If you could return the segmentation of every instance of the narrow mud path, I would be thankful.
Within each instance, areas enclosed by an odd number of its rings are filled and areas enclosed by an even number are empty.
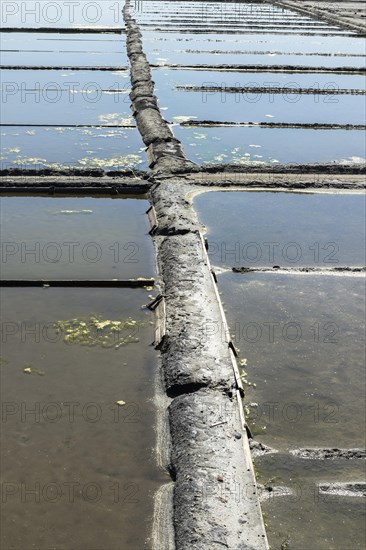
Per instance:
[[[169,409],[169,422],[171,441],[169,463],[165,465],[174,481],[172,509],[176,548],[180,550],[226,548],[262,550],[268,547],[257,491],[241,399],[243,390],[228,331],[223,339],[211,328],[216,325],[227,325],[196,215],[185,197],[189,189],[162,181],[150,189],[150,198],[154,211],[154,235],[158,264],[162,280],[162,301],[156,308],[162,308],[162,327],[158,331],[155,343],[161,352],[162,383],[167,396],[172,399]],[[131,63],[132,107],[136,123],[149,154],[153,173],[161,174],[194,169],[193,163],[186,159],[180,144],[161,115],[153,89],[150,67],[142,48],[141,35],[137,24],[129,14],[130,5],[128,0],[123,11],[127,30],[127,51]],[[154,535],[159,548],[167,548],[165,535],[163,531]],[[162,514],[161,494],[158,508]],[[166,508],[170,500],[168,490]]]

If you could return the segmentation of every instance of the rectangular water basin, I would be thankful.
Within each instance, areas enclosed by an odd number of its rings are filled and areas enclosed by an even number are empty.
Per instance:
[[[223,163],[246,164],[250,162],[291,163],[307,163],[354,162],[361,163],[365,162],[365,137],[364,132],[356,130],[343,130],[283,129],[240,127],[174,127],[174,134],[181,141],[188,158],[199,164],[216,163]]]
[[[140,307],[146,302],[146,290],[66,289],[1,289],[2,323],[1,391],[3,415],[1,461],[2,486],[6,494],[2,500],[2,548],[34,548],[45,550],[51,548],[100,549],[143,548],[152,530],[153,495],[163,480],[154,459],[155,435],[154,381],[157,367],[155,352],[151,346],[151,316]]]
[[[148,168],[142,140],[136,128],[87,128],[65,127],[43,127],[39,128],[14,126],[10,128],[2,128],[1,136],[2,144],[2,168],[36,169],[49,168],[57,169],[80,168],[90,169],[99,168],[106,170],[122,170],[128,168]]]
[[[1,279],[41,279],[67,280],[126,279],[142,277],[148,278],[154,276],[154,253],[151,239],[147,234],[149,227],[146,212],[149,206],[148,201],[141,199],[80,198],[16,197],[4,197],[0,198],[2,244]]]
[[[195,197],[195,206],[202,222],[206,227],[209,246],[208,254],[213,265],[224,268],[239,267],[271,267],[276,264],[285,267],[320,267],[325,268],[353,266],[366,266],[366,254],[364,246],[366,235],[366,197],[361,194],[325,194],[269,192],[208,192]]]

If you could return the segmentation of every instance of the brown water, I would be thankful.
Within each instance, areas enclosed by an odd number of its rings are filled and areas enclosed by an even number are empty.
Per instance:
[[[219,284],[228,312],[229,323],[234,342],[248,362],[246,369],[248,381],[257,387],[247,387],[247,400],[258,404],[251,407],[250,418],[254,431],[262,441],[278,449],[286,450],[298,447],[365,447],[364,400],[366,385],[364,365],[365,293],[364,277],[311,275],[249,274],[245,275],[228,273],[219,277]]]
[[[122,549],[140,550],[144,548],[152,526],[153,494],[163,480],[154,460],[155,433],[154,428],[155,411],[153,402],[156,356],[150,344],[152,340],[151,316],[141,307],[148,299],[146,290],[66,289],[1,289],[2,337],[1,391],[2,399],[1,462],[2,485],[1,547],[5,549],[34,549],[118,550]],[[98,316],[93,347],[65,343],[66,332],[51,326],[53,322],[74,320],[79,330],[84,322],[89,326],[91,316]],[[125,321],[130,319],[128,328],[112,334],[117,344],[131,336],[127,345],[106,348],[101,345],[110,331],[106,321]]]
[[[282,549],[282,544],[287,543],[289,549],[308,550],[308,548],[332,550],[364,548],[366,540],[364,528],[364,498],[322,494],[317,484],[326,482],[333,483],[339,480],[352,482],[364,480],[365,476],[365,465],[363,460],[334,459],[330,461],[314,460],[302,460],[283,453],[255,459],[258,482],[266,487],[264,491],[267,499],[261,504],[272,549]],[[284,488],[290,493],[286,496],[274,496],[276,486]],[[273,492],[268,492],[268,487],[274,488]]]

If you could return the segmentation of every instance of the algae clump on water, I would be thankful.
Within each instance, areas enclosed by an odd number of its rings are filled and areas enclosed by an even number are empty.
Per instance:
[[[64,342],[70,345],[77,344],[90,347],[95,346],[100,346],[106,348],[113,348],[117,349],[128,344],[140,342],[137,336],[140,327],[144,325],[144,321],[137,321],[129,317],[124,320],[106,320],[97,315],[93,315],[88,318],[81,317],[68,320],[60,320],[55,323],[55,328],[61,332]]]

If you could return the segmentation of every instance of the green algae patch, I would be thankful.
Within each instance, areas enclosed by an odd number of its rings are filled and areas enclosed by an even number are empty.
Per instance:
[[[77,344],[90,347],[97,346],[105,348],[118,348],[129,344],[139,342],[138,334],[140,327],[144,326],[144,322],[128,318],[124,320],[105,320],[100,316],[94,315],[88,318],[76,318],[69,320],[61,320],[56,322],[54,326],[57,330],[61,332],[64,342],[69,345]]]

